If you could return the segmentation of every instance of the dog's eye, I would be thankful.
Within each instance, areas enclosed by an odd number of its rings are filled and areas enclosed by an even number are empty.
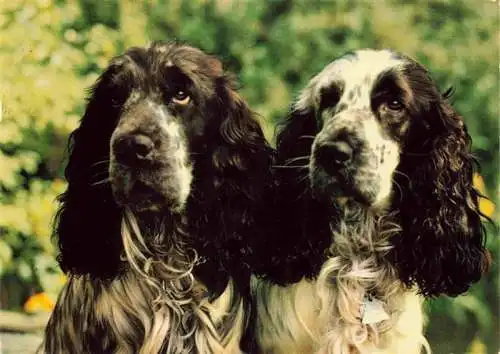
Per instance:
[[[404,107],[403,103],[398,99],[389,99],[387,102],[387,106],[390,110],[397,111],[401,111]]]
[[[320,109],[331,108],[335,107],[338,103],[340,99],[340,94],[341,96],[340,89],[336,86],[335,85],[330,87],[321,89],[320,98]]]
[[[181,105],[187,105],[190,101],[190,97],[187,92],[180,90],[173,95],[172,100],[175,103]]]

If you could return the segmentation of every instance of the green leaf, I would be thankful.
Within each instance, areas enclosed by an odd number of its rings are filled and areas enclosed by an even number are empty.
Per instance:
[[[33,273],[32,269],[28,263],[24,260],[20,260],[17,266],[17,273],[20,278],[25,281],[28,282],[32,281],[33,277]]]
[[[12,261],[12,256],[13,256],[11,247],[3,240],[0,239],[0,277],[1,277],[7,268],[8,268]]]

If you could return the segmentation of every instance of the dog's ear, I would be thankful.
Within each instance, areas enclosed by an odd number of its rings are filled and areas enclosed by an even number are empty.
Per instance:
[[[410,136],[396,176],[396,182],[401,186],[404,193],[398,202],[399,215],[403,230],[401,235],[395,236],[393,254],[401,279],[408,285],[417,284],[421,293],[427,296],[436,296],[442,294],[455,296],[464,292],[486,272],[491,261],[489,252],[485,248],[485,231],[481,221],[481,214],[478,207],[478,194],[473,185],[474,162],[471,152],[471,139],[461,118],[452,108],[445,97],[441,98],[436,88],[434,101],[426,104],[427,108],[420,117],[423,124],[409,132]]]
[[[213,281],[213,274],[216,268],[236,278],[249,276],[250,258],[253,254],[255,237],[263,237],[264,230],[269,224],[266,220],[269,214],[270,201],[272,184],[271,171],[273,152],[254,113],[242,97],[236,92],[232,78],[222,75],[216,78],[216,92],[207,109],[211,112],[211,126],[214,130],[208,134],[208,141],[205,148],[211,159],[208,164],[198,166],[194,180],[199,185],[204,182],[205,187],[197,188],[197,193],[203,193],[203,197],[194,198],[191,206],[192,214],[197,216],[197,250],[209,258],[211,254],[216,264],[212,264],[210,269],[203,270],[203,265],[197,267],[199,277],[204,280]]]
[[[316,115],[314,107],[297,107],[293,106],[290,111],[287,118],[280,124],[276,140],[277,148],[277,158],[280,162],[289,164],[292,166],[302,166],[307,164],[311,153],[312,143],[318,131],[316,120]],[[303,158],[302,162],[299,158]],[[290,159],[297,159],[292,161]]]
[[[130,92],[122,83],[128,81],[122,75],[119,63],[110,65],[106,72],[100,77],[94,86],[83,117],[78,128],[69,137],[69,159],[64,173],[68,183],[66,191],[59,197],[60,207],[55,219],[55,232],[60,252],[58,260],[63,271],[75,274],[89,274],[93,276],[104,277],[111,276],[117,272],[120,265],[121,242],[120,233],[121,212],[114,200],[109,179],[108,170],[110,155],[110,143],[111,135],[118,121],[121,109]]]
[[[254,112],[250,108],[246,102],[227,82],[225,87],[226,93],[227,113],[220,127],[220,135],[223,141],[214,155],[220,172],[219,176],[221,183],[224,187],[220,190],[225,193],[229,193],[228,204],[224,206],[224,213],[226,222],[230,227],[233,234],[231,238],[238,239],[239,251],[242,259],[248,259],[254,250],[252,244],[252,238],[267,235],[269,223],[267,219],[270,214],[272,182],[271,168],[273,159],[273,151],[266,139]]]
[[[226,111],[225,116],[222,121],[219,130],[222,141],[222,149],[217,152],[221,153],[215,157],[218,159],[216,167],[222,169],[234,169],[235,172],[239,171],[245,174],[247,178],[262,178],[269,174],[269,170],[271,159],[271,149],[265,138],[261,127],[254,114],[248,105],[240,96],[240,95],[226,83],[224,96],[225,100]],[[249,198],[253,194],[249,191]],[[222,151],[226,151],[225,155]]]
[[[258,253],[263,262],[257,272],[262,274],[275,283],[286,284],[298,281],[304,277],[312,277],[317,273],[324,258],[323,251],[330,243],[328,222],[326,218],[327,214],[323,208],[311,197],[308,175],[308,167],[313,140],[318,131],[315,109],[311,106],[302,104],[299,108],[296,104],[292,107],[287,117],[279,127],[276,143],[276,161],[273,169],[275,181],[274,201],[276,232],[262,244]]]

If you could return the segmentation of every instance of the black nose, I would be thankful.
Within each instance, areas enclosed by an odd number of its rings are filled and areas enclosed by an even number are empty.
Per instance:
[[[333,141],[325,142],[317,146],[315,153],[315,157],[319,165],[323,167],[328,172],[333,172],[329,169],[335,170],[344,167],[352,160],[353,150],[351,146],[348,142],[341,140],[337,141]]]
[[[114,151],[118,162],[125,164],[135,163],[143,161],[147,161],[152,159],[152,152],[154,145],[153,141],[148,137],[144,135],[138,134],[128,135],[122,137],[118,139],[114,145]]]

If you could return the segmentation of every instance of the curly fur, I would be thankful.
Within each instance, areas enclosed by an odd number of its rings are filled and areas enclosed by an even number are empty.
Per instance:
[[[69,185],[60,198],[61,206],[56,218],[55,233],[60,251],[58,259],[61,267],[70,277],[60,296],[45,332],[43,351],[49,353],[87,352],[112,353],[203,353],[240,352],[240,340],[245,327],[249,273],[247,258],[251,252],[251,237],[260,233],[259,218],[266,214],[265,208],[270,178],[271,151],[251,111],[235,90],[233,81],[223,70],[219,60],[187,45],[156,43],[148,48],[132,48],[123,55],[114,59],[95,85],[79,127],[70,136],[69,159],[65,174]],[[179,184],[190,193],[183,205],[183,193],[169,185],[145,197],[116,187],[129,181],[114,170],[124,168],[115,145],[139,129],[156,144],[152,170],[143,170],[137,161],[126,167],[153,186],[162,186],[163,181]],[[172,92],[181,81],[187,82],[185,90],[192,96],[190,108],[172,107]],[[170,119],[177,126],[165,126],[150,119]],[[188,185],[179,176],[193,178]],[[185,142],[188,154],[179,149]],[[157,126],[170,134],[152,130]]]
[[[353,204],[344,208],[338,223],[331,230],[332,243],[326,251],[326,259],[314,280],[305,278],[300,281],[287,286],[278,286],[268,281],[253,279],[253,293],[256,298],[257,310],[256,333],[262,352],[277,353],[304,353],[308,352],[329,353],[418,353],[420,348],[429,346],[422,334],[423,318],[420,308],[421,301],[414,292],[409,292],[402,282],[397,279],[397,271],[391,263],[382,261],[391,250],[390,238],[400,231],[399,226],[394,223],[391,215],[377,217]],[[367,326],[361,322],[361,308],[367,293],[384,302],[386,311],[390,316],[388,320]]]
[[[404,231],[394,239],[393,259],[398,269],[400,278],[408,285],[417,284],[421,293],[426,296],[436,296],[442,294],[453,296],[466,292],[473,283],[477,282],[488,269],[491,261],[488,251],[484,248],[485,234],[478,205],[478,193],[474,188],[472,183],[474,160],[471,151],[471,138],[461,117],[457,114],[446,100],[446,95],[442,99],[434,85],[423,89],[417,80],[409,82],[417,98],[422,101],[419,106],[423,111],[413,113],[425,118],[428,127],[417,126],[408,140],[395,180],[401,187],[404,192],[402,196],[394,198],[394,208],[400,212],[399,219]],[[421,76],[428,75],[420,66]],[[425,133],[431,131],[431,136]]]
[[[278,187],[279,234],[265,246],[273,253],[261,258],[271,260],[261,267],[252,281],[252,292],[256,306],[255,332],[262,353],[300,353],[307,352],[330,353],[420,353],[422,348],[430,350],[422,334],[424,322],[421,308],[422,296],[457,295],[466,291],[489,268],[490,256],[484,245],[484,233],[477,201],[478,194],[472,186],[473,160],[470,150],[471,139],[462,120],[437,89],[425,68],[406,56],[390,51],[363,50],[345,55],[330,64],[307,85],[278,135],[276,172]],[[368,295],[381,301],[390,319],[373,324],[363,324],[361,307]],[[324,143],[338,144],[338,139],[352,151],[346,163],[327,159],[319,152]],[[389,193],[383,188],[387,182],[390,186]]]

